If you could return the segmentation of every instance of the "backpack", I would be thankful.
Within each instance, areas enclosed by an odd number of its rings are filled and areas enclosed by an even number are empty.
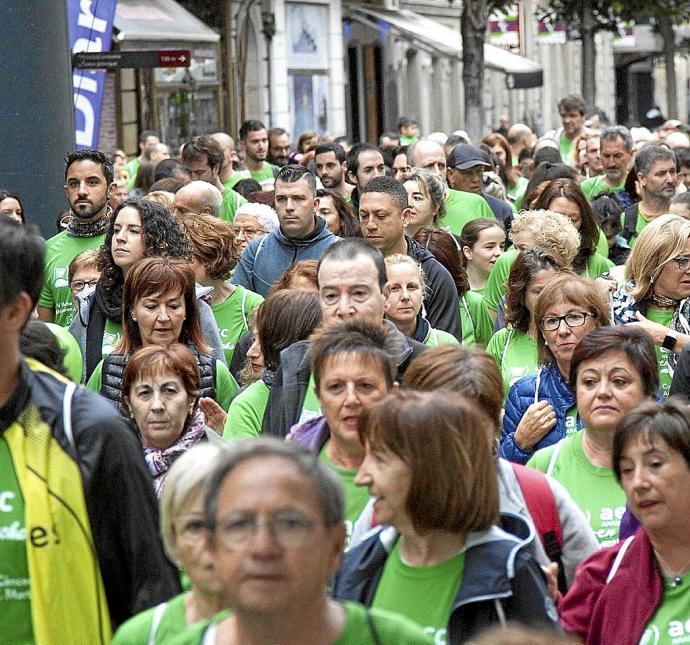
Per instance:
[[[515,475],[526,503],[527,508],[536,528],[539,538],[550,561],[558,564],[558,587],[562,594],[567,590],[567,584],[561,556],[562,552],[563,539],[562,528],[554,495],[544,474],[531,468],[515,463],[511,463]]]
[[[638,204],[634,203],[626,208],[623,212],[624,217],[623,220],[623,229],[621,233],[622,237],[628,242],[637,234],[636,232],[637,218],[638,214],[637,212]]]

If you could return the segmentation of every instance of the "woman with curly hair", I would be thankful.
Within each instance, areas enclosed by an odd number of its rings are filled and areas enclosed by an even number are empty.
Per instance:
[[[69,329],[78,341],[84,360],[85,371],[84,380],[88,379],[102,358],[111,353],[122,336],[122,306],[123,288],[126,276],[135,263],[145,257],[158,256],[191,260],[187,241],[177,220],[160,204],[144,200],[128,200],[122,203],[112,216],[103,245],[99,249],[98,266],[102,273],[95,288],[80,292],[78,314],[74,318]],[[202,332],[215,357],[225,362],[219,334],[211,309],[201,301],[199,307]]]

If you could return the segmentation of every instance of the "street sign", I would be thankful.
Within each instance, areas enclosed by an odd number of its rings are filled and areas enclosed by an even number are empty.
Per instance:
[[[189,50],[147,50],[143,51],[120,51],[98,52],[77,52],[72,55],[72,69],[90,69],[107,70],[127,68],[185,67],[190,67],[191,54]]]

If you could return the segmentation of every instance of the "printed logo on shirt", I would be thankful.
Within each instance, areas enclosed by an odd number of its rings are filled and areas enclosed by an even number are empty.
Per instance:
[[[0,573],[0,600],[5,601],[25,601],[31,599],[30,586],[30,578],[14,578]]]
[[[19,521],[15,520],[11,524],[4,526],[0,526],[0,541],[26,541],[26,529],[22,527]],[[14,509],[13,501],[16,496],[13,491],[2,491],[0,494],[0,513],[12,513]]]
[[[618,507],[602,507],[599,511],[599,529],[594,529],[595,535],[601,547],[611,546],[617,543],[619,534],[621,520],[625,512],[625,505]],[[585,515],[589,523],[594,527],[591,521],[591,512],[586,509]]]
[[[646,628],[639,642],[639,645],[658,645],[660,641],[660,633],[658,628],[653,625],[653,626]]]
[[[446,645],[447,641],[447,628],[442,628],[436,629],[432,627],[425,627],[423,631],[427,634],[431,635],[433,638],[434,645]]]
[[[67,279],[68,272],[68,268],[60,268],[56,267],[54,270],[54,288],[61,288],[68,287],[69,283]]]
[[[104,332],[103,336],[102,347],[102,352],[104,356],[113,353],[115,345],[116,345],[120,338],[120,334],[109,332]]]

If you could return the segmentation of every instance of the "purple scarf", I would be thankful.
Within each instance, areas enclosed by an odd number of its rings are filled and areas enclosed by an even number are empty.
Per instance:
[[[160,498],[168,470],[175,460],[205,436],[205,426],[203,414],[197,408],[191,423],[174,444],[167,448],[162,450],[154,448],[144,448],[144,456],[146,464],[153,480],[156,496]]]

